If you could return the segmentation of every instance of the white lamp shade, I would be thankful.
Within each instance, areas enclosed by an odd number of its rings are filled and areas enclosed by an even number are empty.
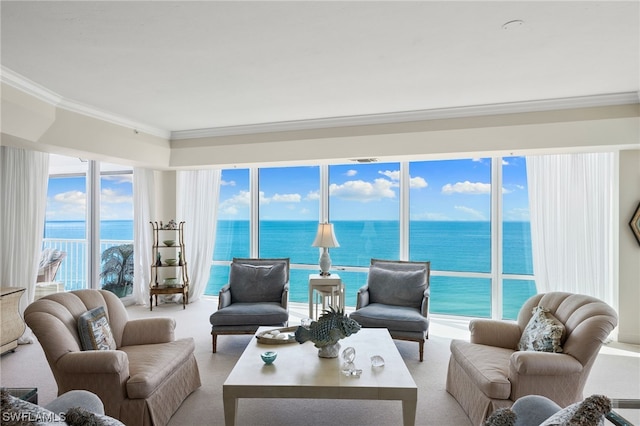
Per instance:
[[[331,248],[332,247],[339,247],[339,244],[335,236],[334,231],[333,224],[325,223],[320,223],[318,226],[317,234],[312,246],[315,247]]]

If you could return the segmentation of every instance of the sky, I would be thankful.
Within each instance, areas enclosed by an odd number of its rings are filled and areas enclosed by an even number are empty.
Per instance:
[[[472,159],[413,162],[410,166],[410,216],[412,220],[490,221],[491,159]],[[372,163],[329,166],[330,220],[399,220],[399,163]],[[268,168],[260,169],[260,219],[265,220],[319,220],[319,166],[304,167]],[[525,159],[521,157],[503,158],[503,192],[504,219],[511,221],[528,221],[528,202]],[[249,219],[249,174],[247,169],[223,170],[220,203],[220,219]]]
[[[49,221],[85,220],[87,200],[86,191],[86,179],[82,177],[49,178],[46,218]],[[103,176],[101,180],[101,212],[100,210],[101,220],[133,220],[132,174],[123,175]]]
[[[416,162],[410,163],[410,220],[490,221],[491,159],[483,158]],[[340,164],[329,167],[330,220],[399,220],[399,163]],[[260,168],[260,220],[319,220],[319,167],[315,166]],[[48,194],[47,220],[84,220],[87,200],[84,177],[50,178]],[[508,221],[529,221],[525,157],[504,157],[502,166],[504,219]],[[249,220],[249,173],[248,169],[223,169],[220,199],[220,219],[235,220]],[[103,176],[101,180],[101,220],[133,220],[132,174]]]

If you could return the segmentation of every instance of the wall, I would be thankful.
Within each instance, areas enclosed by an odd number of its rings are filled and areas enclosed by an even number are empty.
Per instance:
[[[640,150],[626,150],[620,152],[619,193],[619,266],[619,319],[618,340],[622,342],[640,344],[640,315],[638,311],[640,304],[640,245],[634,236],[628,224],[640,202]]]

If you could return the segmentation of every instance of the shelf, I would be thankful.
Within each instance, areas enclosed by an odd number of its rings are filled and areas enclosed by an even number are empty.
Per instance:
[[[169,229],[161,228],[159,222],[150,222],[153,230],[153,239],[151,249],[152,263],[151,268],[151,279],[149,284],[150,300],[150,309],[153,310],[154,296],[156,307],[158,303],[158,295],[182,294],[183,306],[183,310],[188,302],[189,277],[187,271],[187,263],[185,259],[184,230],[184,222],[178,223],[176,229]],[[168,286],[160,283],[166,278],[174,278],[181,282],[179,285]],[[163,257],[167,259],[176,259],[176,263],[171,265],[162,262]],[[176,242],[172,245],[167,245],[162,242],[171,240]],[[172,233],[172,236],[167,235],[166,233]],[[159,259],[161,264],[157,265]]]

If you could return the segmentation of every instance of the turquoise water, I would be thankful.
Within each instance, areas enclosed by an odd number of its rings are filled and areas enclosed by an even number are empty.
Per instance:
[[[409,256],[411,260],[430,261],[432,271],[471,272],[490,273],[490,222],[456,222],[412,221],[410,227]],[[372,258],[399,259],[399,221],[338,221],[333,223],[340,246],[329,250],[333,265],[366,267]],[[467,278],[438,276],[436,272],[431,276],[431,312],[436,313],[486,317],[491,316],[491,281],[487,278]],[[319,253],[312,245],[318,222],[296,221],[261,221],[259,257],[289,257],[292,263],[317,265]],[[503,226],[504,273],[529,275],[533,273],[529,222],[505,222]],[[249,225],[248,221],[218,221],[214,260],[229,260],[233,257],[249,257]],[[504,280],[504,310],[506,318],[514,318],[523,301],[536,292],[533,282],[521,280]],[[85,223],[81,221],[48,221],[45,230],[45,238],[85,239]],[[103,240],[133,240],[133,221],[101,221],[101,236]],[[316,273],[314,269],[300,270],[292,269],[290,280],[290,301],[306,303],[308,298],[307,282],[309,273]],[[347,305],[354,306],[357,289],[366,283],[366,273],[340,271],[336,270],[346,284]],[[213,266],[205,294],[215,295],[228,279],[228,266]],[[65,262],[84,263],[84,254],[67,257]]]

